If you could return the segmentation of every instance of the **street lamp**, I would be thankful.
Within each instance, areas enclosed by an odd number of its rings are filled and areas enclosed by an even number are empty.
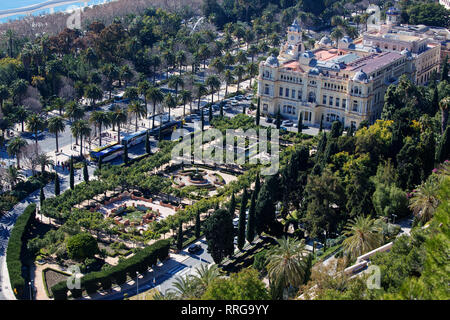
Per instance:
[[[29,284],[30,296],[30,300],[33,300],[32,293],[32,280],[27,284]]]
[[[139,274],[136,270],[136,279],[137,289],[137,293],[135,294],[138,294],[138,276]]]

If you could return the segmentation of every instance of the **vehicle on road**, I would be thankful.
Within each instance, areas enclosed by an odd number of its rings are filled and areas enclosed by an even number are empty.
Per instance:
[[[195,254],[202,250],[201,246],[197,244],[193,244],[188,247],[188,252],[192,254]]]
[[[265,121],[268,123],[272,123],[273,121],[273,119],[269,117],[266,117]]]
[[[287,127],[289,127],[293,125],[293,122],[290,120],[284,120],[281,125]]]
[[[141,131],[134,133],[128,135],[122,138],[121,142],[122,144],[123,145],[127,144],[128,147],[138,144],[144,141],[146,136],[147,130],[141,130]]]
[[[98,162],[101,156],[102,162],[107,162],[112,160],[124,154],[124,145],[119,145],[116,141],[116,143],[108,145],[92,150],[90,153],[91,160],[95,162]]]

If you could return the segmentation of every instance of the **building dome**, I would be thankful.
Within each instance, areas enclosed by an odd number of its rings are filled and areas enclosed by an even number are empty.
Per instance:
[[[409,58],[410,57],[412,56],[411,52],[406,48],[405,49],[401,51],[401,54]]]
[[[361,70],[356,73],[353,78],[353,81],[364,82],[368,80],[368,77],[366,73],[361,69]]]
[[[277,58],[273,53],[272,55],[267,58],[265,62],[265,65],[268,66],[277,67],[279,66],[279,62]]]
[[[292,24],[289,28],[289,31],[296,32],[301,32],[301,30],[300,26],[297,21],[295,18]]]
[[[344,36],[341,41],[345,43],[349,43],[349,44],[353,42],[352,38],[348,36]]]
[[[369,51],[370,52],[376,53],[380,53],[382,52],[380,48],[378,46],[374,46],[370,48]]]
[[[314,75],[318,75],[320,74],[320,70],[318,68],[314,67],[315,68],[311,68],[309,71],[309,74]]]
[[[332,44],[332,43],[331,39],[327,36],[323,36],[325,37],[322,37],[319,43],[320,44],[324,45],[328,45]]]
[[[302,55],[303,58],[313,58],[315,56],[313,52],[312,54],[312,52],[308,50],[308,51],[303,52]]]

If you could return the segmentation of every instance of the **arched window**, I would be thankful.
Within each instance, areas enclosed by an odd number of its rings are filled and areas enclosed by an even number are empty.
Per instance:
[[[308,97],[308,102],[313,102],[313,104],[316,100],[316,97],[315,92],[309,92]]]

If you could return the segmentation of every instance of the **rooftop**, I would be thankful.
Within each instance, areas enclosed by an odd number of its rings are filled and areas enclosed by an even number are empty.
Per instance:
[[[370,73],[394,61],[403,57],[400,53],[394,52],[384,52],[379,54],[375,54],[359,59],[352,63],[348,64],[346,70],[353,71],[362,70],[366,73]]]

